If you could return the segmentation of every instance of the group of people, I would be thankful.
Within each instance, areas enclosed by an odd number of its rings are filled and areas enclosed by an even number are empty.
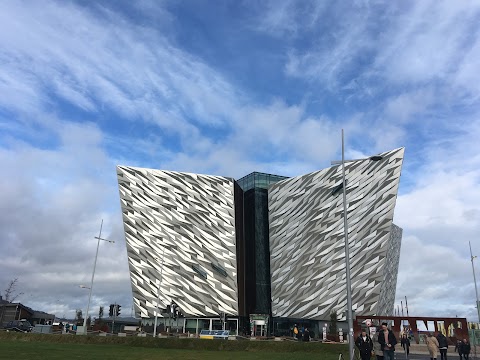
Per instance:
[[[356,339],[355,344],[359,351],[362,360],[369,360],[374,353],[377,359],[378,360],[394,360],[394,348],[397,343],[397,340],[393,332],[388,328],[387,323],[383,322],[380,330],[378,333],[374,334],[373,339],[368,336],[365,330],[363,330],[358,338]]]
[[[426,342],[430,355],[431,360],[436,360],[439,352],[441,356],[441,360],[447,360],[447,356],[448,344],[447,338],[441,332],[435,337],[431,332],[426,340]],[[455,350],[459,355],[460,360],[468,360],[471,348],[469,343],[467,339],[463,339],[463,341],[457,341],[455,348]]]
[[[394,360],[394,351],[397,340],[393,332],[388,328],[387,323],[383,322],[379,331],[370,338],[365,331],[361,332],[360,336],[356,339],[355,344],[359,351],[362,360],[369,360],[374,353],[377,360]],[[431,360],[436,360],[439,352],[442,360],[447,360],[448,340],[441,332],[436,337],[431,333],[426,341],[427,347],[429,351]],[[463,341],[458,341],[456,345],[456,350],[459,354],[460,360],[468,360],[470,351],[470,345],[467,339],[463,339]],[[403,334],[401,340],[401,345],[407,354],[409,354],[410,342],[407,334]]]
[[[432,333],[430,333],[426,340],[427,347],[429,351],[431,360],[432,359],[436,359],[438,355],[439,351],[441,356],[441,360],[447,360],[448,341],[446,337],[441,333],[437,333],[439,334],[435,337]]]
[[[307,327],[303,327],[299,328],[296,323],[292,329],[291,329],[294,339],[307,342],[312,338],[314,338],[314,334],[312,330],[311,332]]]
[[[468,360],[471,349],[470,343],[465,339],[462,340],[464,341],[457,341],[455,349],[458,354],[459,354],[460,360],[465,359],[463,360]]]

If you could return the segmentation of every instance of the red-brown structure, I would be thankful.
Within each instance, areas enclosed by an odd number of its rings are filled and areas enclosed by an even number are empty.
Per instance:
[[[451,340],[469,339],[468,330],[468,326],[466,318],[449,318],[427,317],[410,317],[388,316],[356,316],[354,323],[354,331],[357,335],[365,325],[366,320],[372,320],[373,326],[377,326],[384,322],[388,322],[398,340],[400,337],[402,321],[404,325],[408,321],[408,326],[411,330],[417,344],[420,342],[419,333],[417,322],[422,322],[425,324],[425,328],[428,328],[427,322],[434,322],[434,331],[423,331],[423,333],[435,332],[439,332],[439,323],[443,323],[443,328],[448,332],[449,327],[453,325],[453,336],[449,336],[449,334],[444,334]]]

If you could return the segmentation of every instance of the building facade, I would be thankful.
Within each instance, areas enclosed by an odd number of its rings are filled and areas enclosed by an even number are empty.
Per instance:
[[[277,317],[320,320],[328,319],[331,312],[336,311],[343,319],[346,306],[346,282],[343,207],[342,168],[338,166],[281,181],[269,187],[270,249],[272,296],[272,316]],[[365,160],[346,163],[346,190],[352,289],[352,308],[360,315],[386,314],[393,310],[400,249],[401,230],[392,223],[403,157],[403,148],[381,154],[383,159],[377,162]]]
[[[222,312],[237,316],[239,312],[239,300],[242,296],[243,288],[237,277],[237,243],[235,227],[235,193],[233,180],[223,177],[163,171],[119,166],[117,170],[135,311],[136,315],[149,318],[155,316],[156,308],[163,309],[173,301],[188,315],[197,317],[216,316]]]
[[[275,317],[321,320],[328,319],[331,311],[343,312],[346,307],[342,188],[340,167],[333,167],[302,176],[290,178],[271,174],[253,173],[238,180],[224,177],[118,166],[117,171],[135,310],[136,315],[145,318],[162,315],[161,310],[174,301],[186,316],[202,318],[215,317],[222,313],[241,318],[254,314],[266,314]],[[355,161],[346,165],[349,236],[351,258],[353,302],[357,314],[387,314],[393,310],[402,229],[393,225],[393,215],[403,157],[402,148],[381,154],[383,158],[379,162]]]

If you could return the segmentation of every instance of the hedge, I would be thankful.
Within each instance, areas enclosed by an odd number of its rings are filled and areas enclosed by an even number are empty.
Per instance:
[[[142,337],[123,337],[111,336],[103,337],[95,335],[79,336],[73,335],[21,333],[15,332],[8,332],[0,331],[0,340],[14,341],[37,342],[83,344],[116,344],[137,347],[154,348],[177,349],[203,350],[212,351],[235,351],[268,352],[287,353],[294,352],[317,353],[337,355],[337,357],[339,353],[348,354],[348,346],[341,344],[327,344],[316,342],[311,342],[307,343],[292,341],[261,341],[239,340],[235,341],[227,340],[210,340],[187,338],[164,338]]]

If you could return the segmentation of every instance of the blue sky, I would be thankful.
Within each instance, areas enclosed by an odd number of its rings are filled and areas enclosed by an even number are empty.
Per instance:
[[[340,130],[345,128],[347,156],[354,158],[405,146],[406,155],[394,222],[405,229],[397,293],[399,301],[406,295],[414,314],[475,316],[473,282],[468,246],[469,239],[475,252],[480,254],[479,123],[480,107],[480,4],[475,1],[259,1],[140,1],[136,2],[12,1],[0,2],[0,162],[2,170],[0,198],[2,246],[0,285],[18,276],[24,303],[66,315],[85,306],[86,293],[76,285],[88,282],[95,248],[94,238],[103,217],[107,236],[118,240],[115,246],[101,245],[94,306],[118,301],[128,308],[131,298],[115,171],[117,164],[240,177],[254,170],[291,176],[326,167],[340,155]]]

